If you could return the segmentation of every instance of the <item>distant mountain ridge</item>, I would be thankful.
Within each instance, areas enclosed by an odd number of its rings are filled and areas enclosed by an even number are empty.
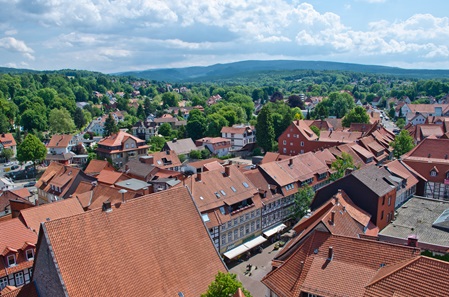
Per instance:
[[[406,69],[394,67],[335,62],[317,61],[279,60],[262,61],[252,60],[206,66],[197,66],[182,68],[172,68],[116,73],[116,75],[131,76],[152,80],[173,82],[202,81],[210,81],[224,79],[247,74],[264,71],[291,71],[295,70],[338,71],[346,71],[367,73],[393,75],[398,76],[418,78],[449,78],[449,70]]]

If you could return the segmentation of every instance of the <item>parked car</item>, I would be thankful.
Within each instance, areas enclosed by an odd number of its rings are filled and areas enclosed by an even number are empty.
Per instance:
[[[25,184],[24,183],[24,187],[30,187],[35,186],[36,182],[37,181],[31,181],[29,182]]]
[[[11,168],[11,170],[15,170],[19,168],[21,166],[17,165],[13,165]]]

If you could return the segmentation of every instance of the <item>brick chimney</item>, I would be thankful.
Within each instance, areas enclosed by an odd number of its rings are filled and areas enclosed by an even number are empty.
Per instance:
[[[111,202],[109,201],[105,201],[104,203],[103,201],[102,210],[104,212],[111,212],[112,210],[111,206]]]
[[[411,247],[418,247],[418,236],[414,234],[407,236],[407,245]]]
[[[293,164],[293,160],[291,157],[289,160],[288,166],[290,166],[290,168]]]
[[[201,181],[202,176],[202,172],[198,172],[196,177],[196,181]]]
[[[331,214],[331,220],[330,221],[331,225],[335,225],[335,211],[332,211]]]
[[[226,166],[225,169],[225,174],[228,178],[229,176],[230,178],[231,172],[230,166]]]
[[[330,261],[333,259],[334,252],[333,251],[333,247],[331,246],[329,246],[328,252],[328,256],[327,260]]]

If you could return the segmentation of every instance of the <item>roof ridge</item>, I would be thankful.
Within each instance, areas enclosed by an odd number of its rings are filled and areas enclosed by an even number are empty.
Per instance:
[[[389,266],[385,266],[385,268],[381,267],[378,270],[371,280],[371,282],[367,285],[364,287],[369,287],[388,277],[404,268],[405,267],[410,265],[420,259],[421,255],[413,258],[398,262]],[[379,278],[376,278],[377,274],[383,269],[387,269],[389,268],[392,270],[387,273]]]

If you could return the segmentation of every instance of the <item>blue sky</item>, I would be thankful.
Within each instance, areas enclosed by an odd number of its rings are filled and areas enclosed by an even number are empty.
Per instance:
[[[435,0],[355,0],[349,1],[321,0],[312,1],[281,0],[68,0],[0,0],[2,11],[0,15],[0,66],[44,70],[62,69],[66,68],[91,70],[109,73],[131,70],[208,65],[245,60],[261,60],[284,59],[333,61],[412,68],[449,69],[449,1]]]

